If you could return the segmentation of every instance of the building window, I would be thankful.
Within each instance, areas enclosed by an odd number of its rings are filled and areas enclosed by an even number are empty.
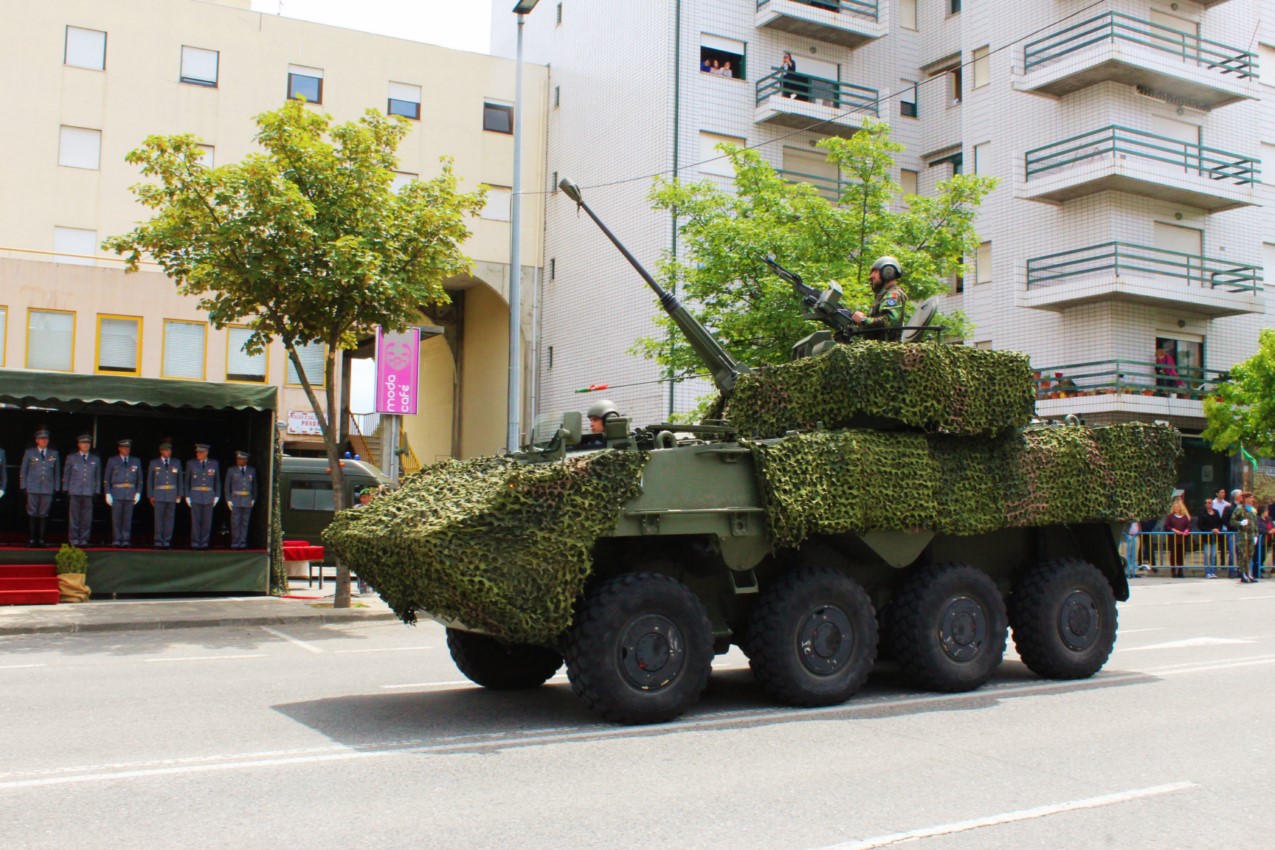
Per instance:
[[[743,147],[746,143],[746,139],[702,131],[699,135],[700,141],[700,159],[699,168],[702,172],[725,177],[734,178],[735,174],[733,164],[730,158],[717,149],[717,145],[727,143]]]
[[[913,81],[903,80],[904,88],[900,94],[900,115],[904,117],[909,117],[914,118],[918,117],[918,89],[917,84]]]
[[[972,88],[980,88],[990,84],[990,47],[984,46],[974,50],[972,56]]]
[[[548,190],[555,193],[559,191],[559,172],[555,170],[552,172],[550,185]]]
[[[486,203],[480,215],[483,219],[508,222],[511,218],[511,204],[512,188],[487,184]]]
[[[100,374],[131,375],[135,376],[140,375],[142,318],[138,317],[107,315],[98,315],[96,372]]]
[[[320,388],[325,386],[326,345],[321,343],[306,344],[296,346],[296,352],[306,377],[313,388]],[[302,386],[301,378],[290,356],[288,356],[285,348],[285,359],[287,366],[285,383],[289,386]]]
[[[976,144],[973,148],[973,168],[972,173],[977,174],[987,173],[990,167],[989,150],[990,142]]]
[[[62,166],[94,170],[98,170],[100,166],[101,140],[101,131],[96,129],[62,126],[60,130],[59,156],[58,163]]]
[[[948,0],[949,14],[956,14],[961,12],[962,8],[962,4],[961,0]]]
[[[560,2],[556,4],[556,24],[561,24],[563,19],[563,3]]]
[[[5,366],[6,362],[7,322],[7,307],[0,306],[0,367]]]
[[[548,276],[550,280],[556,280],[556,258],[550,258],[549,263],[549,272]]]
[[[394,171],[391,184],[391,188],[396,194],[413,181],[418,179],[419,174],[410,172]]]
[[[962,294],[964,291],[964,275],[962,272],[958,272],[951,278],[951,290],[952,294]]]
[[[701,34],[700,72],[737,79],[746,79],[746,46],[745,42],[707,34]]]
[[[961,103],[963,95],[963,70],[961,66],[957,66],[948,70],[948,88],[949,102],[950,106],[956,106]]]
[[[952,176],[963,174],[963,152],[957,151],[949,155],[934,160],[928,163],[929,167],[939,167],[945,165],[950,165],[952,169]]]
[[[981,284],[992,282],[992,244],[989,240],[978,245],[975,258],[975,284]]]
[[[212,87],[218,86],[219,58],[219,51],[187,46],[183,46],[181,56],[181,68],[180,81],[184,83]]]
[[[903,195],[914,195],[918,193],[918,180],[919,174],[916,170],[901,169],[900,174],[900,188]]]
[[[917,30],[917,0],[900,0],[899,9],[900,24],[901,28],[914,31]]]
[[[164,323],[163,348],[161,371],[162,377],[169,379],[204,380],[206,376],[206,347],[207,325],[202,322],[165,319]]]
[[[211,168],[215,167],[215,148],[213,145],[201,144],[196,145],[201,150],[201,155],[198,161],[202,165],[207,168]]]
[[[1181,337],[1156,336],[1154,356],[1150,359],[1155,362],[1156,386],[1160,394],[1196,392],[1203,386],[1204,342],[1203,338],[1190,339]]]
[[[320,69],[296,65],[288,65],[287,98],[292,99],[303,100],[310,103],[322,104],[323,81],[324,71]]]
[[[67,372],[73,371],[74,361],[74,349],[75,313],[66,311],[37,310],[33,309],[28,312],[26,368],[31,369]]]
[[[993,350],[992,340],[985,340],[983,341],[978,341],[974,342],[973,347],[980,350]]]
[[[253,333],[251,328],[230,325],[227,329],[227,351],[226,380],[231,381],[262,384],[266,383],[268,374],[267,354],[265,350],[255,354],[250,354],[245,351],[244,347]]]
[[[65,34],[64,65],[95,70],[105,70],[106,32],[81,28],[67,25]]]
[[[387,114],[400,116],[419,121],[421,114],[421,87],[417,85],[389,82]]]
[[[483,129],[487,131],[508,134],[513,134],[513,107],[509,105],[490,102],[485,102],[483,110]]]
[[[1258,58],[1258,67],[1267,70],[1267,73],[1260,76],[1260,82],[1269,86],[1275,84],[1275,77],[1270,74],[1271,69],[1275,68],[1275,46],[1259,43],[1257,48]]]
[[[55,226],[53,238],[54,252],[59,255],[58,262],[77,265],[95,265],[94,255],[97,251],[97,235],[95,230]]]

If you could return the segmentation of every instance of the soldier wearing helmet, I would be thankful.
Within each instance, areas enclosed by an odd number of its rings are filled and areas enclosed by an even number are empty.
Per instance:
[[[619,416],[619,410],[613,402],[603,398],[590,406],[586,414],[591,426],[591,433],[598,434],[604,433],[606,420],[612,417]]]
[[[899,342],[902,337],[902,329],[907,298],[898,282],[902,275],[901,267],[898,260],[890,255],[878,259],[873,265],[870,272],[870,283],[875,296],[867,315],[858,310],[852,314],[852,320],[869,330],[862,334],[864,338]]]

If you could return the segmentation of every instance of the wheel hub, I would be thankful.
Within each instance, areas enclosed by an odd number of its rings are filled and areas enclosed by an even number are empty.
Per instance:
[[[985,645],[988,637],[988,619],[985,609],[976,599],[962,596],[949,601],[941,617],[939,631],[940,642],[946,654],[956,662],[968,662],[977,657]]]
[[[809,612],[798,633],[798,652],[803,665],[812,673],[823,676],[833,675],[844,667],[854,652],[855,644],[853,631],[850,620],[844,611],[834,606],[818,606]]]
[[[625,679],[636,688],[643,691],[657,691],[669,686],[677,677],[685,664],[685,642],[681,631],[671,619],[662,615],[652,614],[637,618],[628,624],[622,636],[619,648],[619,665]]]
[[[1059,635],[1067,647],[1078,652],[1086,650],[1095,644],[1101,632],[1101,618],[1096,600],[1086,589],[1075,589],[1065,598],[1059,611],[1058,622]]]

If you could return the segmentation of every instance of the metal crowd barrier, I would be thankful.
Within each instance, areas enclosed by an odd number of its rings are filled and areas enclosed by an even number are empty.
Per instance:
[[[1134,536],[1124,535],[1121,545],[1121,555],[1128,561],[1128,545],[1137,546],[1136,566],[1151,566],[1157,573],[1179,566],[1186,570],[1199,571],[1216,568],[1227,569],[1235,568],[1237,532],[1191,532],[1185,536],[1169,531],[1156,532],[1141,532]],[[1266,567],[1275,546],[1274,534],[1269,533],[1259,539],[1255,554],[1255,560],[1259,567]]]

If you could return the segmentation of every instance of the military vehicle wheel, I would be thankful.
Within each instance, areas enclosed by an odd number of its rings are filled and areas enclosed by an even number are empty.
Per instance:
[[[942,692],[961,692],[975,689],[984,684],[1000,663],[1006,646],[1007,615],[1003,598],[992,579],[984,572],[972,566],[959,563],[941,563],[919,570],[908,579],[892,601],[893,611],[889,621],[891,631],[890,640],[902,669],[921,687]]]
[[[868,595],[854,580],[830,567],[809,567],[786,574],[762,593],[754,608],[748,629],[751,670],[768,693],[778,701],[797,706],[835,705],[846,701],[863,686],[875,662],[878,636],[877,619]]]
[[[669,576],[650,572],[620,575],[597,586],[581,604],[567,638],[565,653],[570,681],[577,696],[604,719],[627,724],[659,723],[674,719],[695,703],[707,684],[714,652],[712,627],[703,604],[685,585]]]
[[[1104,666],[1113,648],[1117,631],[1116,601],[1110,584],[1098,569],[1088,562],[1064,558],[1044,562],[1031,569],[1015,589],[1009,601],[1009,617],[1016,649],[1027,667],[1042,677],[1056,679],[1077,679],[1090,677]]]
[[[448,628],[446,632],[447,645],[453,660],[460,672],[472,681],[486,688],[496,690],[517,690],[538,687],[554,675],[563,663],[563,656],[550,648],[523,644],[507,644],[485,635]]]

